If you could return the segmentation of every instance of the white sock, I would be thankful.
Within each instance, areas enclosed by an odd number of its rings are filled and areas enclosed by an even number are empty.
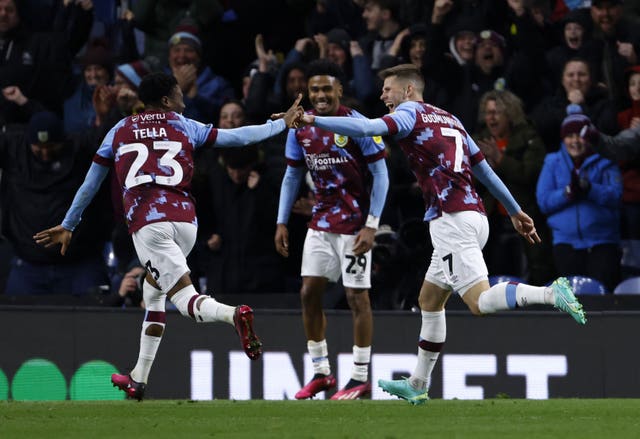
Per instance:
[[[371,346],[361,347],[354,345],[352,349],[353,353],[353,362],[352,373],[351,378],[358,381],[365,382],[368,380],[368,373],[370,361],[371,353]]]
[[[138,359],[135,367],[130,373],[131,378],[135,381],[143,383],[147,383],[149,374],[159,347],[162,337],[152,336],[145,334],[146,328],[152,324],[158,324],[155,322],[149,322],[145,321],[142,326],[142,331],[140,339],[140,346]]]
[[[523,307],[534,304],[553,304],[553,293],[549,294],[550,288],[546,287],[537,287],[522,283],[508,282],[502,282],[493,286],[481,294],[478,300],[479,309],[481,313],[486,314],[504,310],[513,309],[517,307]]]
[[[312,359],[313,364],[314,374],[319,374],[328,375],[331,373],[330,366],[328,358],[328,348],[327,344],[326,339],[316,342],[308,339],[307,345],[308,351]]]
[[[148,327],[152,325],[157,325],[162,327],[162,333],[164,333],[166,315],[165,310],[166,294],[152,286],[145,280],[143,283],[143,299],[146,307],[145,320],[142,325],[140,340],[139,356],[135,368],[129,373],[132,379],[138,382],[147,383],[149,374],[162,338],[162,334],[158,336],[147,335],[146,332]]]
[[[182,315],[194,318],[198,322],[209,322],[222,321],[233,325],[233,316],[235,311],[235,307],[220,303],[211,297],[204,295],[199,295],[196,291],[193,285],[189,285],[174,294],[170,299]]]
[[[433,312],[422,311],[422,321],[418,352],[418,360],[413,373],[409,378],[409,381],[413,387],[419,390],[428,390],[431,374],[438,359],[442,348],[446,339],[446,325],[445,310]]]

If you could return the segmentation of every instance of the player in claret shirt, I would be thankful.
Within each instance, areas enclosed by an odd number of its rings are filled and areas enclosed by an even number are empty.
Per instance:
[[[535,304],[548,304],[568,313],[580,324],[586,323],[585,314],[566,279],[560,277],[549,287],[539,287],[513,282],[502,282],[490,287],[487,269],[481,251],[488,238],[489,228],[483,205],[473,185],[472,174],[485,185],[508,211],[515,229],[532,244],[540,242],[533,221],[519,206],[503,183],[487,163],[478,147],[456,117],[443,110],[423,102],[424,80],[419,70],[413,64],[403,64],[379,72],[384,81],[381,98],[391,113],[377,119],[318,116],[307,112],[296,122],[354,137],[381,135],[395,138],[407,157],[411,168],[423,193],[426,206],[424,220],[428,222],[434,252],[419,295],[422,320],[418,346],[418,362],[411,377],[401,380],[379,380],[378,384],[385,391],[415,404],[427,402],[430,376],[446,338],[446,327],[444,307],[452,291],[457,292],[475,316]]]
[[[384,144],[380,138],[352,138],[314,127],[306,127],[289,131],[285,152],[288,165],[282,183],[275,240],[276,250],[287,258],[289,244],[287,222],[301,181],[308,169],[314,184],[315,204],[304,245],[301,270],[302,282],[301,296],[303,320],[309,353],[313,361],[314,377],[294,396],[298,399],[305,399],[336,386],[336,379],[331,373],[325,336],[326,324],[322,297],[329,281],[336,282],[341,275],[348,303],[352,311],[354,334],[352,379],[331,399],[355,399],[369,394],[371,388],[368,376],[372,337],[372,315],[369,297],[371,262],[371,249],[388,188],[388,180]],[[309,99],[314,108],[309,114],[337,115],[341,118],[363,118],[357,111],[341,105],[342,87],[342,71],[337,65],[325,60],[318,60],[309,64],[307,71]]]
[[[143,398],[148,376],[164,331],[165,323],[165,304],[167,297],[182,314],[200,322],[222,321],[234,325],[246,355],[254,361],[262,354],[261,344],[253,329],[253,310],[246,305],[234,307],[217,302],[213,297],[198,294],[191,282],[186,259],[196,240],[197,223],[194,202],[189,191],[194,167],[193,154],[195,148],[208,145],[223,147],[242,146],[261,141],[283,131],[302,110],[298,107],[301,96],[284,115],[284,120],[270,121],[262,125],[246,126],[233,129],[217,129],[184,117],[180,114],[184,109],[183,95],[174,77],[163,73],[155,73],[144,77],[139,88],[139,97],[145,105],[145,112],[122,119],[108,132],[97,152],[83,184],[79,189],[61,225],[37,233],[33,239],[47,247],[61,243],[61,253],[65,254],[74,229],[80,221],[82,213],[94,196],[112,166],[115,171],[122,193],[125,216],[139,259],[146,268],[147,272],[143,286],[143,296],[146,312],[142,328],[138,362],[129,375],[112,374],[112,382],[130,397],[139,400]]]

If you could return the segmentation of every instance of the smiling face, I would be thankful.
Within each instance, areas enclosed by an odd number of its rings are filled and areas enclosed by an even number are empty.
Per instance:
[[[228,128],[236,128],[244,125],[246,119],[244,110],[238,103],[234,102],[230,102],[223,105],[220,112],[218,127],[227,129]]]
[[[585,62],[579,61],[570,61],[565,66],[562,78],[562,84],[567,94],[572,90],[580,90],[585,96],[591,84],[591,80],[588,66]]]
[[[572,159],[579,159],[585,155],[586,155],[588,148],[586,141],[577,133],[573,133],[564,137],[563,141],[566,147],[568,153]]]
[[[179,43],[171,46],[169,50],[169,58],[168,56],[169,65],[172,69],[184,65],[194,65],[199,68],[200,62],[200,56],[194,47],[185,43]]]
[[[616,2],[605,1],[597,5],[591,5],[591,17],[596,27],[600,28],[604,34],[611,35],[615,32],[615,28],[621,17],[622,13],[622,6]]]
[[[102,66],[95,64],[91,64],[86,66],[83,73],[84,74],[85,82],[90,86],[95,86],[104,85],[108,83],[109,79],[109,72]]]
[[[457,52],[461,59],[468,63],[474,60],[475,53],[476,37],[474,32],[468,31],[464,31],[457,34],[455,38],[455,48]]]
[[[332,115],[336,113],[340,105],[340,99],[342,96],[342,85],[335,77],[327,75],[317,75],[311,77],[308,82],[308,93],[310,102],[319,115]]]

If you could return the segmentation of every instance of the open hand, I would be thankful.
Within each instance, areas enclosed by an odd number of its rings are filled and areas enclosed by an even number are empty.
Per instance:
[[[69,245],[73,232],[63,228],[61,224],[54,227],[37,233],[33,237],[37,244],[42,245],[46,248],[59,244],[62,245],[60,253],[64,256]]]

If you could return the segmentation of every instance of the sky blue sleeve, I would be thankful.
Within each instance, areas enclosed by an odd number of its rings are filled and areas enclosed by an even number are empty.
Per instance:
[[[212,124],[204,124],[198,121],[191,119],[185,117],[179,114],[179,123],[174,125],[176,129],[180,129],[179,125],[180,123],[183,126],[187,136],[191,141],[195,148],[202,146],[207,140],[210,133],[213,128]]]
[[[259,125],[251,125],[230,129],[218,129],[218,133],[215,146],[220,147],[231,147],[244,146],[256,143],[278,134],[285,130],[286,126],[284,119],[279,119],[275,121],[268,120],[265,124]]]
[[[89,204],[99,189],[103,181],[108,174],[109,168],[98,164],[94,162],[90,167],[83,183],[77,191],[75,195],[71,206],[67,212],[61,224],[66,230],[73,231],[81,220],[81,215]]]
[[[296,130],[294,129],[290,129],[287,136],[285,147],[285,158],[296,161],[304,160],[304,153],[296,138],[295,134]]]
[[[510,215],[514,215],[522,210],[506,186],[489,165],[486,160],[482,160],[472,168],[474,174],[480,182],[484,184],[490,192],[505,208]]]
[[[373,176],[373,185],[371,194],[370,209],[369,214],[376,217],[380,217],[384,206],[389,186],[389,182],[388,173],[385,160],[381,159],[367,165]]]
[[[306,168],[302,167],[297,167],[287,166],[281,187],[278,211],[277,220],[277,224],[287,224],[291,210],[296,198],[300,184],[304,176]]]
[[[388,127],[382,119],[374,119],[358,118],[338,116],[315,116],[314,126],[343,135],[354,137],[384,136],[388,134]]]

